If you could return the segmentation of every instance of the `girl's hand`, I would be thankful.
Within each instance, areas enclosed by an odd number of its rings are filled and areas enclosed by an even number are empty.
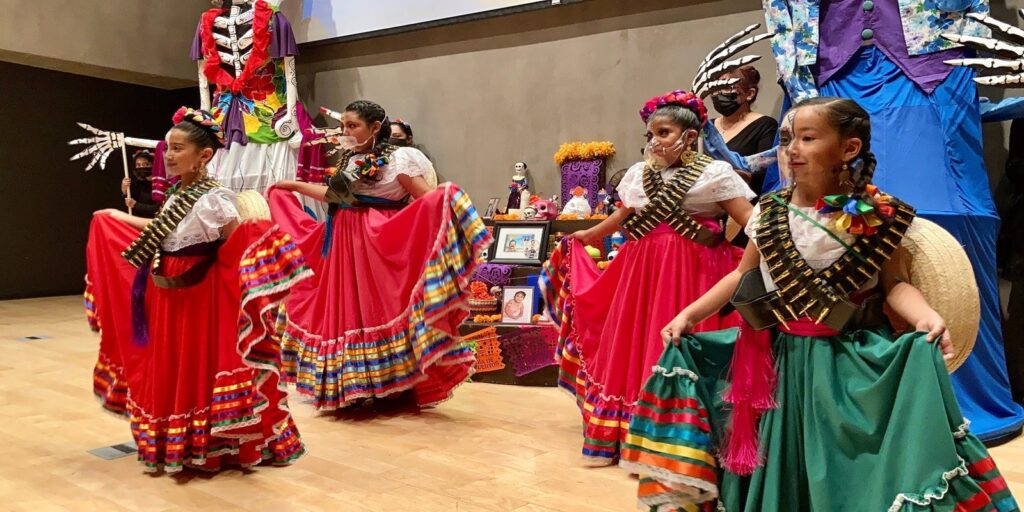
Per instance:
[[[138,202],[134,199],[130,198],[125,198],[125,205],[129,208],[134,208],[134,207],[137,203]]]
[[[664,344],[666,345],[671,342],[675,345],[679,345],[681,336],[690,333],[694,327],[694,323],[690,318],[686,310],[682,310],[661,332]]]
[[[121,183],[121,188],[122,194],[127,194],[130,186],[130,178],[123,178],[122,182]]]
[[[950,335],[945,322],[936,312],[933,311],[917,322],[915,329],[920,332],[927,332],[927,341],[932,342],[939,341],[940,349],[943,355],[943,359],[948,361],[952,359],[954,355],[954,349],[952,344]]]

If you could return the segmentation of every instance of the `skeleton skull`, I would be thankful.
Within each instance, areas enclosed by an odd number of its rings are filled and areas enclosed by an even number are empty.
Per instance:
[[[514,164],[514,170],[518,176],[522,174],[526,171],[527,167],[527,165],[523,162],[518,162]]]
[[[558,212],[558,207],[553,201],[540,199],[536,201],[533,206],[536,211],[536,218],[540,220],[551,220],[557,218]]]

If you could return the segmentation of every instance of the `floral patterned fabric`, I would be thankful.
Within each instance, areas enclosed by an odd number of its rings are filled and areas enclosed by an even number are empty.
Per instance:
[[[211,84],[216,87],[210,105],[217,120],[224,126],[228,147],[233,143],[271,144],[285,140],[275,132],[273,125],[276,120],[286,115],[287,102],[284,57],[297,55],[297,47],[292,29],[286,18],[264,0],[258,0],[253,7],[253,42],[250,56],[239,76],[233,76],[220,66],[220,59],[212,32],[212,25],[222,9],[211,9],[202,16],[195,34],[191,55],[194,60],[206,59],[204,73]]]
[[[796,101],[819,95],[812,67],[818,61],[819,29],[819,15],[823,0],[763,0],[767,29],[774,34],[771,40],[772,50],[776,60],[778,74],[791,97]],[[990,29],[964,16],[969,13],[987,14],[989,10],[989,0],[874,0],[875,5],[882,2],[897,2],[907,50],[910,57],[930,54],[956,47],[953,43],[941,38],[940,34],[949,32],[972,36],[989,37]],[[834,0],[838,2],[851,0]]]

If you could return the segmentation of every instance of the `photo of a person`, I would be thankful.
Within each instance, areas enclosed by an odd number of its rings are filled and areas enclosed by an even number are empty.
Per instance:
[[[526,244],[525,255],[528,258],[537,258],[538,256],[539,242],[536,240],[531,238]]]
[[[536,222],[532,223],[499,223],[495,225],[495,242],[489,260],[494,263],[526,265],[541,265],[547,253],[546,247],[547,243],[549,224],[545,222]]]
[[[505,241],[504,250],[507,253],[521,254],[527,257],[531,257],[528,253],[529,249],[537,244],[535,235],[519,235],[510,237]]]
[[[530,323],[535,312],[534,293],[534,289],[530,287],[506,287],[503,292],[502,310],[502,323],[521,324],[526,324]]]
[[[519,291],[515,293],[512,301],[508,302],[505,306],[503,311],[506,318],[513,320],[522,320],[525,309],[525,305],[524,302],[526,298],[526,292]]]

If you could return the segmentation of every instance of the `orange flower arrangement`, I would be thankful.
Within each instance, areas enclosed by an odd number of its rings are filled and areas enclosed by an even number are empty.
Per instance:
[[[562,144],[554,156],[554,160],[556,164],[561,165],[568,161],[579,160],[606,159],[614,155],[616,151],[612,142],[608,141],[589,142],[585,143],[576,141]]]

